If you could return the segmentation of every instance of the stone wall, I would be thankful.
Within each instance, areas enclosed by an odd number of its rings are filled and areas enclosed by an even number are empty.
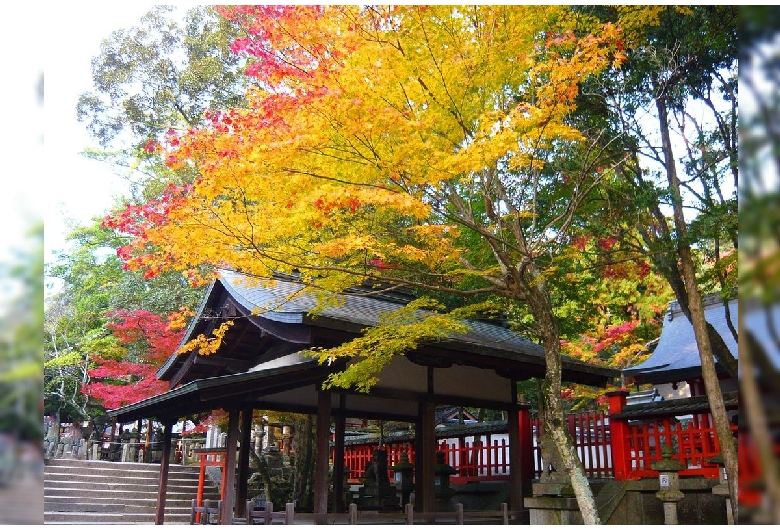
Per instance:
[[[594,494],[604,524],[636,525],[664,525],[663,503],[654,495],[659,489],[659,479],[644,479],[612,484],[623,486],[619,488],[609,487],[605,484],[594,484]],[[678,503],[678,520],[680,525],[727,525],[726,502],[724,498],[714,495],[711,490],[719,482],[715,479],[693,478],[680,478],[680,489],[686,497]],[[526,507],[531,510],[530,524],[583,524],[575,499],[570,496],[539,495],[525,499]],[[607,513],[602,513],[601,507],[611,505]],[[601,493],[607,493],[608,499]]]

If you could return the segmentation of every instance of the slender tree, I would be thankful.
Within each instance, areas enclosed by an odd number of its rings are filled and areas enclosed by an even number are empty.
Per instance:
[[[719,333],[705,319],[701,295],[707,278],[698,266],[695,249],[710,250],[714,265],[711,274],[724,297],[729,298],[736,283],[738,165],[736,68],[737,52],[737,18],[734,6],[708,6],[689,8],[652,6],[626,6],[615,8],[596,8],[593,12],[624,27],[628,58],[622,71],[611,78],[609,85],[592,86],[595,98],[603,97],[602,116],[613,116],[616,131],[622,138],[615,156],[624,159],[617,171],[627,186],[624,196],[613,195],[641,237],[633,248],[650,259],[667,280],[693,327],[700,356],[703,378],[728,476],[732,510],[737,521],[737,453],[714,362],[733,377],[737,377],[737,363]]]

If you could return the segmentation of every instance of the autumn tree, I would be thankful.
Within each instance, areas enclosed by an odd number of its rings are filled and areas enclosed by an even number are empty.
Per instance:
[[[613,186],[610,200],[622,213],[620,222],[604,224],[608,230],[616,230],[625,248],[633,247],[639,256],[645,256],[666,279],[693,327],[701,359],[702,375],[727,469],[733,514],[737,520],[736,478],[737,464],[736,441],[732,435],[714,362],[733,377],[737,377],[737,363],[719,333],[705,319],[701,297],[707,288],[719,291],[726,298],[732,296],[736,281],[738,159],[736,68],[736,8],[732,6],[705,6],[697,7],[643,6],[602,7],[584,8],[584,12],[623,27],[627,59],[621,71],[607,74],[586,89],[599,120],[608,120],[616,138],[615,160],[624,160],[615,167],[624,187]],[[630,237],[629,227],[640,237]]]
[[[156,372],[162,365],[177,349],[183,336],[185,315],[180,312],[174,312],[164,317],[146,310],[137,309],[132,311],[122,310],[108,314],[109,320],[106,326],[122,347],[111,354],[104,352],[96,354],[90,359],[93,367],[87,371],[90,381],[81,387],[81,392],[100,402],[107,409],[114,409],[164,392],[168,385],[156,378]]]
[[[234,50],[253,58],[248,73],[259,80],[259,88],[248,94],[249,108],[210,113],[211,125],[165,139],[171,166],[196,166],[200,174],[192,185],[172,188],[160,199],[115,215],[106,224],[136,237],[120,254],[130,268],[152,275],[175,268],[196,277],[202,264],[230,267],[264,277],[275,271],[296,274],[327,303],[337,303],[338,291],[368,281],[460,294],[466,298],[485,292],[528,305],[546,352],[545,417],[550,437],[572,482],[586,523],[599,522],[591,491],[564,424],[561,405],[561,342],[547,281],[555,272],[555,252],[565,244],[583,202],[597,192],[605,172],[601,165],[601,129],[578,129],[570,120],[582,80],[622,63],[618,29],[614,25],[581,26],[568,8],[559,6],[385,7],[248,6],[220,8],[222,15],[241,24],[248,36],[235,41]],[[327,381],[339,386],[371,385],[390,356],[461,327],[465,309],[448,316],[425,298],[407,310],[406,318],[419,319],[412,309],[432,309],[423,320],[393,330],[404,332],[403,341],[384,341],[388,327],[373,330],[354,343],[319,353],[321,362],[343,355],[363,360]],[[464,246],[464,237],[477,242],[479,247]]]
[[[180,328],[185,310],[197,303],[202,293],[175,274],[163,275],[146,281],[141,274],[124,270],[114,250],[126,241],[95,222],[91,225],[77,228],[68,236],[69,248],[61,251],[56,261],[47,265],[47,275],[52,283],[59,282],[55,293],[47,299],[44,314],[44,412],[73,420],[94,419],[104,416],[105,409],[98,400],[91,399],[81,390],[91,382],[90,371],[97,369],[103,360],[134,365],[144,361],[148,383],[152,381],[155,370],[148,362],[159,365],[165,355],[173,352],[181,330],[173,331],[164,328],[174,318]],[[121,389],[109,387],[94,397],[107,397]],[[122,326],[133,326],[136,331],[122,330]],[[149,394],[140,392],[134,401]]]

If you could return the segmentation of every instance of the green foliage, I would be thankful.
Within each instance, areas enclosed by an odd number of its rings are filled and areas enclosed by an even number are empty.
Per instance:
[[[228,49],[237,34],[224,20],[216,16],[211,7],[201,6],[189,10],[183,20],[172,15],[176,9],[171,6],[155,6],[142,20],[139,26],[115,32],[102,43],[100,55],[93,60],[94,91],[83,94],[78,102],[78,118],[87,122],[88,131],[105,147],[123,134],[122,145],[130,138],[132,145],[139,146],[150,140],[156,140],[170,128],[196,126],[203,118],[204,110],[240,104],[247,80],[240,75],[242,60]]]
[[[330,375],[323,386],[328,387],[356,388],[359,392],[367,392],[379,381],[378,376],[384,367],[392,360],[393,356],[413,350],[420,345],[446,339],[452,334],[465,332],[469,329],[463,319],[485,309],[485,305],[471,306],[457,309],[449,313],[439,313],[445,307],[440,303],[428,298],[418,298],[407,305],[391,313],[383,314],[377,326],[366,329],[361,337],[337,347],[313,349],[309,352],[321,364],[331,364],[341,359],[349,359],[353,361],[343,371]]]
[[[191,183],[198,175],[187,167],[173,171],[166,168],[157,148],[169,131],[184,130],[204,124],[207,119],[206,114],[228,107],[244,106],[244,94],[249,84],[248,78],[242,75],[244,61],[230,50],[230,44],[238,35],[234,26],[215,14],[211,6],[199,6],[189,9],[182,17],[181,8],[161,5],[154,7],[135,27],[116,31],[103,41],[100,54],[92,60],[94,90],[81,94],[77,107],[78,120],[86,123],[88,132],[99,142],[101,149],[88,149],[84,154],[90,158],[104,161],[134,177],[131,184],[132,200],[144,202],[156,198],[168,184]]]
[[[0,432],[10,433],[22,439],[35,440],[42,435],[39,417],[42,384],[41,373],[43,357],[40,331],[44,314],[40,302],[43,297],[43,223],[37,223],[29,229],[28,238],[24,247],[17,250],[12,262],[3,264],[3,287],[13,293],[7,300],[8,304],[0,318],[0,395]]]

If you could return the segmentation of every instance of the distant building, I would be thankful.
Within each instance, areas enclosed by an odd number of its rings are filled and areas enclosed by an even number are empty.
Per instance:
[[[701,370],[701,361],[692,325],[682,311],[678,302],[674,301],[670,305],[657,346],[649,358],[641,364],[622,370],[627,383],[653,384],[658,397],[665,400],[705,395]],[[717,330],[734,356],[738,358],[738,347],[736,339],[729,325],[729,319],[733,328],[737,329],[738,307],[737,297],[730,299],[726,305],[720,294],[705,295],[703,300],[706,320]],[[738,381],[728,376],[724,370],[716,363],[722,389],[724,393],[738,390]]]

